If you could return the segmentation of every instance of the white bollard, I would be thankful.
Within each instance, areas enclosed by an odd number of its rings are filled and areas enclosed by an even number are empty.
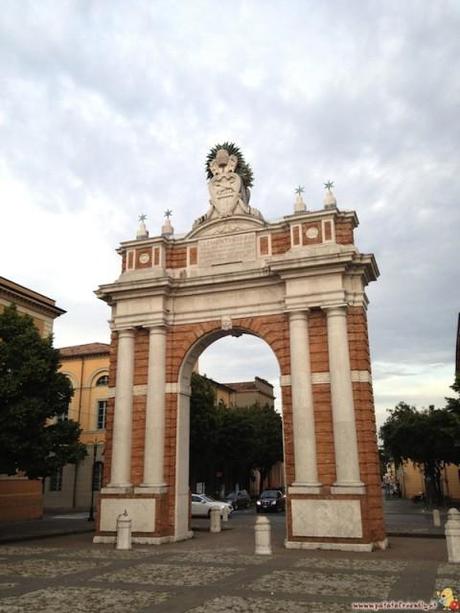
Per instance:
[[[440,513],[438,509],[434,509],[433,512],[433,523],[434,527],[439,527],[441,526],[441,522]]]
[[[212,533],[216,533],[221,532],[221,512],[219,508],[212,508],[210,512],[210,532]]]
[[[117,519],[117,533],[116,550],[128,550],[132,549],[131,533],[131,529],[132,521],[128,516],[126,509],[124,513],[119,515]]]
[[[445,530],[448,556],[448,561],[454,563],[460,563],[460,513],[456,508],[451,508],[448,512],[448,519],[445,526]]]
[[[225,506],[222,511],[222,520],[224,523],[228,522],[229,514],[229,508],[226,506]]]
[[[271,540],[271,526],[270,522],[267,517],[263,516],[259,516],[256,521],[255,528],[255,555],[272,555]]]

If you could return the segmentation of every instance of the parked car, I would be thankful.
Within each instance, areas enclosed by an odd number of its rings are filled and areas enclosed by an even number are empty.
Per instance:
[[[228,517],[230,517],[233,511],[232,505],[223,501],[218,501],[207,495],[192,493],[191,512],[192,516],[198,516],[205,517],[210,516],[211,509],[215,508],[219,508],[221,512],[221,517],[223,516],[223,512],[225,508],[228,510]]]
[[[249,508],[251,501],[251,499],[247,491],[243,489],[237,492],[230,492],[226,497],[226,501],[232,505],[234,509]]]
[[[256,509],[257,513],[262,512],[280,512],[285,510],[285,497],[280,490],[269,489],[271,490],[264,490],[261,494],[259,498],[256,502]]]

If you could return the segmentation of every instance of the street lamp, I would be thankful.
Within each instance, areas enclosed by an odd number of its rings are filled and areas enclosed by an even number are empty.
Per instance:
[[[94,493],[95,485],[96,469],[96,465],[97,451],[98,445],[97,441],[94,441],[93,446],[93,460],[92,467],[91,490],[91,500],[89,512],[88,521],[94,521]]]

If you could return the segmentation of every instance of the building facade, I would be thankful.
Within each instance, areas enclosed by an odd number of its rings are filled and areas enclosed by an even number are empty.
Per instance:
[[[53,332],[53,323],[56,318],[65,313],[63,309],[59,308],[54,300],[5,278],[0,276],[0,313],[11,304],[15,304],[19,313],[29,315],[32,319],[41,336],[45,338]],[[43,513],[42,483],[38,480],[30,480],[23,476],[17,475],[12,476],[0,475],[0,521],[5,521],[23,519],[33,519],[41,517]]]
[[[44,495],[44,506],[48,509],[67,509],[89,510],[96,493],[100,490],[102,480],[104,456],[105,430],[108,396],[108,379],[110,346],[103,343],[91,343],[82,345],[60,348],[60,371],[67,376],[71,383],[74,393],[68,411],[67,417],[79,423],[82,430],[80,441],[86,445],[88,454],[81,463],[74,465],[67,465],[45,480]]]

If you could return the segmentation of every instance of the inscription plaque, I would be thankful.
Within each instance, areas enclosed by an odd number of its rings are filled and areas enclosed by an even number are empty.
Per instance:
[[[209,266],[250,261],[256,259],[256,240],[255,233],[246,233],[237,235],[223,236],[216,238],[204,239],[199,242],[199,266]]]

